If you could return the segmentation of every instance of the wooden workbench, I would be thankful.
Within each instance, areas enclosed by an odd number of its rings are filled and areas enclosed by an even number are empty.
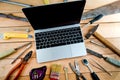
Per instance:
[[[102,59],[100,59],[88,53],[87,56],[74,58],[70,59],[64,59],[56,61],[49,62],[38,64],[36,60],[35,46],[35,42],[34,38],[31,39],[16,39],[4,40],[0,40],[0,52],[1,52],[12,47],[15,48],[25,43],[26,42],[32,41],[32,47],[24,53],[21,57],[22,58],[28,51],[32,50],[34,51],[32,57],[28,62],[21,74],[19,78],[19,80],[30,80],[29,75],[29,73],[31,69],[41,67],[45,65],[47,66],[47,71],[44,80],[49,80],[50,68],[51,65],[55,63],[60,64],[61,64],[63,68],[64,66],[68,67],[68,74],[69,80],[74,80],[76,79],[75,75],[70,68],[68,64],[69,62],[73,63],[75,59],[79,61],[80,69],[80,70],[87,79],[88,80],[92,80],[88,68],[82,64],[81,59],[86,58],[92,58],[97,61],[106,69],[111,73],[112,73],[112,76],[110,76],[106,73],[92,66],[91,66],[93,69],[98,75],[101,80],[120,80],[120,68],[114,66],[106,62]],[[108,40],[113,44],[119,49],[120,49],[120,27],[120,17],[119,19],[120,13],[117,14],[105,16],[94,24],[93,25],[97,24],[101,24],[100,25],[97,31],[100,34]],[[35,35],[33,33],[34,31],[29,22],[25,22],[16,20],[9,19],[0,17],[0,33],[6,32],[10,32],[14,31],[15,28],[23,29],[24,28],[30,28],[32,31],[28,34]],[[5,77],[12,67],[16,65],[20,60],[19,58],[14,64],[10,64],[10,63],[19,53],[23,48],[21,48],[15,53],[7,57],[0,60],[0,80],[4,80]],[[0,13],[7,13],[5,14],[11,13],[17,16],[25,17],[21,10],[23,7],[20,6],[3,3],[0,2]],[[89,48],[106,56],[109,56],[116,59],[120,60],[120,57],[118,56],[108,48],[103,48],[90,43],[88,40],[85,40],[85,44],[87,48]],[[112,2],[116,1],[118,0],[87,0],[87,1],[84,12],[101,6]],[[10,0],[12,1],[16,1],[28,4],[35,5],[44,5],[43,0]],[[60,80],[65,80],[65,77],[63,69],[62,69],[60,73]],[[63,0],[50,0],[50,3],[54,3],[63,2]],[[81,21],[81,25],[82,25],[88,22],[86,19],[85,21]],[[90,38],[96,41],[99,42],[98,40],[93,37]],[[15,72],[12,76],[11,74],[11,80],[15,76]],[[25,33],[23,30],[22,33]]]

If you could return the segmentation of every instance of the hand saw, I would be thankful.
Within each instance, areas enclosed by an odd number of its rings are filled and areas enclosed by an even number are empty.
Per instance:
[[[0,35],[0,39],[2,39],[6,40],[12,38],[32,38],[32,35],[29,35],[25,33],[15,33],[11,32],[7,32],[5,33],[1,33]]]
[[[84,13],[83,14],[82,18],[83,20],[89,18],[93,18],[99,15],[100,14],[104,15],[102,16],[109,15],[119,13],[120,13],[120,0],[113,2],[109,4],[99,7]]]

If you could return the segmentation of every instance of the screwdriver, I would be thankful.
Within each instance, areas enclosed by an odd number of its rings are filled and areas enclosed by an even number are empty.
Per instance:
[[[49,0],[44,0],[44,4],[49,4]]]
[[[0,52],[0,59],[1,59],[13,53],[14,53],[19,49],[32,43],[30,42],[25,44],[24,44],[16,48],[11,48],[2,52]]]
[[[100,14],[94,18],[85,25],[82,27],[87,27],[91,24],[92,24],[96,21],[102,18],[103,16],[104,15]]]

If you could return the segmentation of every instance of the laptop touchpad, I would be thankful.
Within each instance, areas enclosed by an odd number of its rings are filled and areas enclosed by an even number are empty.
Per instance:
[[[37,52],[37,60],[39,63],[42,62],[50,61],[55,60],[66,58],[68,58],[72,56],[71,46],[69,45],[64,46],[54,47],[50,48],[37,50],[36,54]]]

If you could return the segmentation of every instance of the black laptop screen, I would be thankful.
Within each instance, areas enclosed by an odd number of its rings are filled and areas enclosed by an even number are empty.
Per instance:
[[[25,15],[29,21],[31,25],[32,25],[35,30],[39,29],[43,29],[55,27],[66,25],[77,23],[79,23],[82,15],[85,4],[85,0],[78,0],[80,1],[75,1],[63,3],[53,4],[40,6],[25,8],[22,9]]]

